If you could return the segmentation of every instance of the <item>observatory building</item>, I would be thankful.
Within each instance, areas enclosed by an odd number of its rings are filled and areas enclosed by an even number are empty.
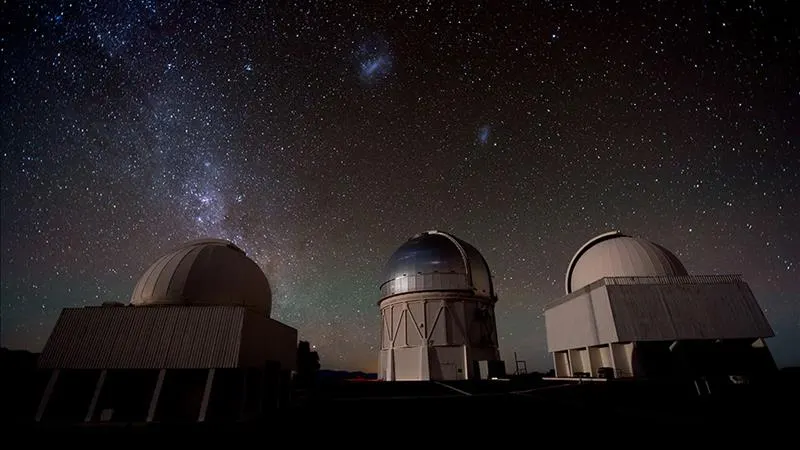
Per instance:
[[[578,250],[569,264],[565,282],[566,295],[546,307],[545,316],[548,349],[553,355],[556,375],[562,377],[662,377],[753,376],[776,367],[763,339],[775,335],[747,283],[738,275],[690,275],[682,263],[672,252],[653,242],[614,231],[594,237]]]
[[[451,380],[484,378],[503,375],[505,369],[499,356],[494,308],[497,299],[488,265],[477,249],[454,236],[440,231],[429,231],[414,236],[393,253],[385,267],[379,304],[382,323],[379,378],[388,381],[419,380]]]
[[[63,310],[39,358],[40,373],[44,375],[42,392],[35,419],[39,421],[132,422],[152,422],[237,420],[259,414],[262,410],[275,407],[286,398],[289,377],[296,364],[297,330],[270,318],[272,290],[263,272],[240,248],[225,240],[205,239],[187,243],[160,257],[144,273],[135,286],[129,305],[115,303]]]

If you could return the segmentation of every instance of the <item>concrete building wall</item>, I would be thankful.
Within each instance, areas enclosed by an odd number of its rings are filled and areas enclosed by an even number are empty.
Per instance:
[[[592,369],[592,373],[596,373],[597,369],[604,367],[613,367],[613,361],[611,360],[610,349],[609,345],[599,345],[601,346],[591,347],[587,350],[589,351],[590,363]]]
[[[429,375],[427,371],[423,371],[423,360],[425,356],[422,352],[422,347],[406,347],[404,348],[397,348],[393,350],[394,362],[394,379],[397,381],[402,381],[426,379]]]
[[[552,352],[566,349],[582,347],[588,344],[596,344],[598,339],[592,313],[589,296],[580,296],[568,302],[563,303],[545,311],[546,334],[548,350]]]
[[[550,308],[545,311],[545,316],[548,350],[552,352],[565,349],[592,346],[617,340],[616,331],[607,293],[603,286],[598,286],[591,289],[585,289],[570,295],[569,300]]]
[[[570,349],[568,353],[571,365],[571,370],[573,374],[578,373],[591,373],[591,366],[587,348],[576,348],[574,349]]]
[[[614,359],[614,366],[617,376],[629,377],[634,375],[633,366],[633,350],[634,344],[629,342],[627,343],[612,343],[610,346],[612,350],[612,355]]]
[[[581,371],[597,377],[598,369],[608,367],[615,369],[616,376],[633,376],[648,370],[651,374],[679,370],[681,356],[672,355],[672,342],[688,344],[686,352],[718,360],[716,367],[728,367],[732,370],[750,370],[733,360],[749,360],[748,343],[775,335],[748,285],[737,276],[660,276],[656,277],[626,277],[604,278],[564,297],[545,310],[548,349],[554,353],[555,372],[560,376],[573,376]],[[718,341],[729,342],[728,346],[708,347],[697,343]],[[692,370],[715,370],[711,365],[694,362]]]
[[[555,375],[558,377],[568,377],[572,375],[570,364],[569,360],[568,351],[558,351],[553,353]]]

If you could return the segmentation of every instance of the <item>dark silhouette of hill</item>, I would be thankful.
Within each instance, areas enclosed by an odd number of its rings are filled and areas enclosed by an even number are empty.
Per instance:
[[[35,370],[39,354],[24,350],[12,350],[4,347],[0,349],[0,367],[2,367],[4,371],[10,370],[17,371],[31,371]]]
[[[37,393],[40,387],[42,377],[37,376],[37,362],[39,354],[24,350],[11,350],[3,347],[0,351],[0,368],[2,368],[2,376],[3,382],[0,388],[0,418],[6,423],[19,421],[21,417],[32,417],[33,409],[36,405]]]

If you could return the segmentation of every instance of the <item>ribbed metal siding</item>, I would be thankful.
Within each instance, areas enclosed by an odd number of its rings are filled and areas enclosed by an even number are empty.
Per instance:
[[[733,283],[635,284],[608,286],[607,289],[619,341],[709,339],[735,339],[772,337],[774,333],[746,283]]]
[[[104,307],[72,308],[63,310],[39,360],[40,368],[91,368],[98,369],[133,368],[219,368],[236,367],[239,357],[241,334],[246,308],[231,306],[155,306],[151,307]]]

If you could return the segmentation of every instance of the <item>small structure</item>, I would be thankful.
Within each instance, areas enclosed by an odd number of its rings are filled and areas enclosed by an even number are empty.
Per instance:
[[[380,300],[381,322],[380,379],[388,381],[481,379],[503,376],[505,371],[499,356],[494,307],[497,300],[489,267],[481,254],[471,245],[447,233],[439,231],[429,231],[414,236],[393,253],[385,267]]]
[[[36,421],[134,422],[222,421],[243,419],[280,405],[287,398],[290,373],[296,366],[297,330],[270,318],[271,290],[264,273],[240,248],[225,240],[207,239],[187,243],[157,259],[138,281],[128,305],[110,303],[102,306],[63,309],[37,363],[47,378],[36,413]]]
[[[576,252],[568,267],[565,283],[566,295],[546,307],[545,316],[548,349],[553,355],[556,377],[692,377],[739,375],[751,376],[776,367],[763,339],[775,335],[747,283],[738,275],[690,275],[676,256],[661,245],[614,231],[592,238]]]

